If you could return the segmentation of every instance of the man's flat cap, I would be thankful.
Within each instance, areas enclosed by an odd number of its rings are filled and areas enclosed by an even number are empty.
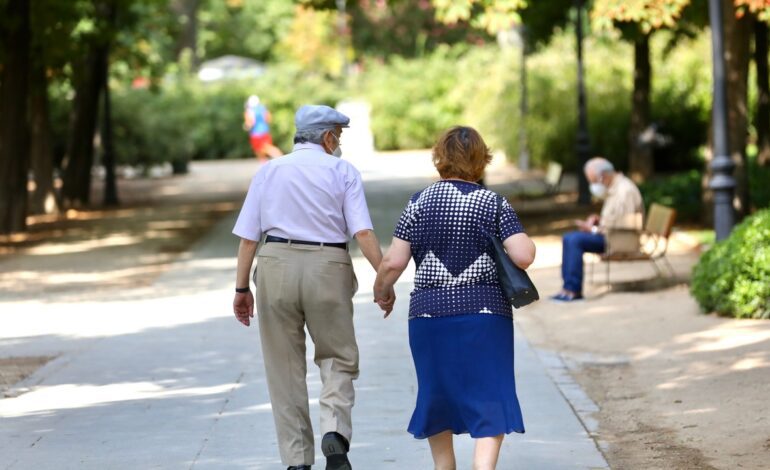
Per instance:
[[[295,115],[295,125],[297,131],[320,129],[330,129],[336,126],[349,127],[350,118],[330,107],[322,105],[304,105],[298,109]]]

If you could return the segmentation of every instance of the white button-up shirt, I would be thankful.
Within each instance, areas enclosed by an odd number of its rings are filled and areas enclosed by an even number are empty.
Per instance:
[[[329,243],[347,242],[351,236],[360,231],[373,228],[365,198],[360,172],[350,163],[326,153],[320,145],[309,143],[295,144],[291,153],[266,163],[253,178],[233,231],[239,237],[259,242],[263,233],[288,239]]]

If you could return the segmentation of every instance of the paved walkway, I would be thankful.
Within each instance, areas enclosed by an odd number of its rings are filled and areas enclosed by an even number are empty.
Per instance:
[[[179,262],[152,285],[156,294],[145,298],[83,303],[27,302],[0,302],[4,324],[0,334],[0,356],[55,355],[59,356],[12,390],[19,396],[0,400],[0,469],[134,469],[143,468],[280,469],[256,328],[242,328],[229,313],[237,242],[229,232],[235,215],[222,220],[193,250],[193,256]],[[427,469],[432,467],[427,442],[415,440],[405,431],[416,395],[416,383],[407,340],[406,302],[410,288],[409,275],[396,287],[399,298],[395,312],[385,321],[370,299],[373,274],[359,254],[354,260],[362,289],[356,297],[356,325],[361,355],[361,376],[357,382],[352,465],[374,469]],[[517,331],[516,352],[517,383],[528,433],[506,437],[498,469],[581,469],[608,468],[605,461],[572,408],[590,412],[592,405],[564,372],[559,360],[533,350]],[[364,169],[369,201],[379,234],[385,243],[407,196],[428,183],[429,173],[413,170],[409,177],[396,180],[394,172],[404,168],[395,159],[375,168]],[[463,436],[456,443],[459,469],[470,468],[473,441]],[[308,377],[311,398],[319,396],[320,376],[309,358]],[[317,398],[310,403],[318,424]],[[319,453],[316,466],[323,469],[323,458]],[[414,168],[430,168],[422,162]]]

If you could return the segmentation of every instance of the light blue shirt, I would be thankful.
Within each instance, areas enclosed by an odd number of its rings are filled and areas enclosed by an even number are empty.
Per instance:
[[[332,243],[346,242],[357,232],[373,228],[365,198],[360,172],[350,163],[326,153],[320,145],[309,143],[295,144],[292,153],[268,162],[256,174],[253,178],[237,221],[233,230],[234,234],[242,238],[257,241],[265,234],[296,240]]]

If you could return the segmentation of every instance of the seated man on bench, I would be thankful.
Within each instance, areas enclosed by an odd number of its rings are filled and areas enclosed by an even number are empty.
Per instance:
[[[559,293],[551,297],[551,301],[568,302],[582,299],[583,267],[583,256],[584,252],[603,253],[606,247],[604,233],[607,228],[628,226],[629,221],[641,221],[644,209],[641,195],[636,185],[628,178],[615,170],[612,164],[604,158],[596,157],[588,161],[585,165],[584,170],[592,195],[605,200],[600,215],[592,214],[585,220],[576,221],[578,231],[567,232],[563,238],[562,268],[563,288]]]

